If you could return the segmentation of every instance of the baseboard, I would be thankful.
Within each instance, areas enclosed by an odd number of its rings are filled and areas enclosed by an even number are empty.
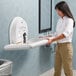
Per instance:
[[[44,73],[39,76],[54,76],[54,68],[51,69]],[[76,70],[73,70],[73,76],[76,76]],[[62,75],[60,76],[65,76],[63,70],[62,71]]]

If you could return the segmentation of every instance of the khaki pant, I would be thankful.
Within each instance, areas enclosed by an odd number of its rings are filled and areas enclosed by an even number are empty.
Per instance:
[[[73,76],[72,65],[72,60],[73,52],[72,43],[68,42],[66,43],[58,43],[56,47],[56,51],[55,60],[55,71],[54,76],[61,76],[61,72],[62,68],[63,67],[65,75],[66,76]]]

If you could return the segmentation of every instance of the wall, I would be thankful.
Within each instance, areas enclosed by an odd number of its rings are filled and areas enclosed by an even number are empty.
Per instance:
[[[8,31],[9,33],[8,29],[9,30],[10,23],[15,16],[19,16],[25,19],[28,25],[29,31],[29,38],[39,36],[38,31],[38,0],[10,0],[12,1],[8,0],[1,0],[0,3],[0,10],[1,8],[0,15],[0,59],[7,59],[13,61],[13,75],[11,76],[38,76],[44,72],[47,71],[53,67],[54,54],[52,53],[53,49],[50,48],[52,47],[48,48],[42,47],[38,47],[33,49],[22,51],[23,50],[19,51],[4,51],[3,47],[7,44],[9,43],[9,36]],[[54,13],[53,14],[54,16]]]
[[[43,73],[47,71],[53,67],[54,63],[53,64],[54,60],[54,56],[53,49],[50,48],[52,47],[48,48],[42,47],[38,47],[33,49],[22,51],[23,50],[19,51],[4,51],[3,47],[5,47],[3,46],[9,43],[9,38],[8,31],[11,20],[16,16],[20,16],[24,18],[26,21],[28,25],[29,31],[29,38],[39,36],[38,31],[38,0],[10,0],[12,1],[8,0],[1,0],[0,3],[0,10],[1,8],[0,15],[0,59],[7,59],[13,61],[13,76],[38,76]],[[54,0],[53,1],[53,12],[52,10],[53,16],[53,32],[55,29],[56,23],[58,18],[55,12],[54,7],[54,5],[60,0],[55,0],[55,3]],[[73,65],[74,69],[76,69],[76,64],[75,66],[76,62],[75,60],[76,56],[76,51],[75,53],[76,48],[75,46],[76,42],[75,44],[76,38],[75,39],[76,35],[76,30],[74,30],[74,34],[73,41],[74,50]],[[71,8],[75,18],[76,18],[75,1],[76,0],[72,0],[72,4],[70,1],[71,0],[67,0],[67,1],[69,4]]]

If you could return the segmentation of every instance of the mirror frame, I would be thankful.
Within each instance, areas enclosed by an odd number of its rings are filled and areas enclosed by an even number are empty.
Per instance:
[[[41,29],[41,0],[39,0],[39,33],[42,33],[47,32],[52,30],[52,0],[50,0],[50,13],[51,11],[50,16],[50,28],[45,29]]]

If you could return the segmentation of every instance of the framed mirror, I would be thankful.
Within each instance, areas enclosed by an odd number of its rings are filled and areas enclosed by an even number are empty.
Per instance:
[[[39,33],[48,32],[46,31],[51,31],[52,29],[52,0],[39,0]]]

